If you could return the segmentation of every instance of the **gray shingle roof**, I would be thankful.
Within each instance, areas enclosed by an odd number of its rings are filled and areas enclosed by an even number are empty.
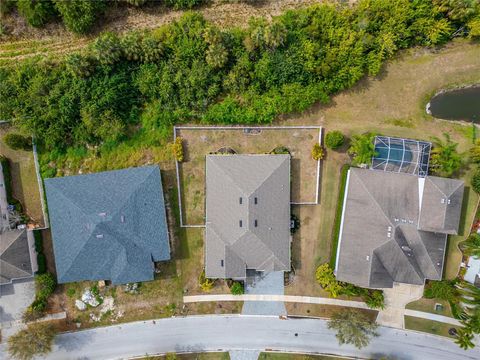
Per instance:
[[[206,160],[206,243],[205,260],[206,276],[213,278],[243,278],[247,268],[262,271],[290,271],[290,155],[209,155]]]
[[[463,181],[433,177],[421,178],[407,174],[375,171],[353,168],[349,171],[336,271],[338,279],[364,287],[379,288],[393,286],[393,281],[412,284],[423,284],[426,279],[441,280],[447,233],[457,233],[463,195]],[[443,189],[442,193],[445,198],[445,206],[440,206],[440,199],[436,192],[437,183]]]
[[[153,280],[153,262],[171,259],[160,171],[157,165],[84,175],[45,179],[45,186],[49,209],[58,281],[63,283],[87,280],[110,280],[115,284]]]
[[[12,230],[0,233],[0,284],[12,283],[12,280],[26,278],[33,276],[33,274],[29,248],[26,230]]]

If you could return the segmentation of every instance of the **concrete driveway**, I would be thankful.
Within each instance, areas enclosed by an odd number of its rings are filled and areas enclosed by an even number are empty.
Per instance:
[[[404,323],[405,308],[408,303],[419,299],[423,296],[424,286],[422,285],[414,285],[395,283],[392,289],[384,289],[385,303],[385,309],[379,312],[377,319],[377,321],[380,325],[403,329],[405,328]]]
[[[247,278],[246,283],[245,290],[245,294],[267,295],[284,295],[284,273],[280,271],[265,274],[263,273],[258,273],[251,277]],[[284,302],[268,301],[245,301],[242,310],[242,314],[249,315],[286,315],[287,313]]]
[[[31,279],[18,280],[11,284],[3,285],[0,286],[0,328],[2,332],[2,337],[6,338],[16,332],[21,324],[22,315],[26,309],[32,302],[35,296],[35,287],[34,278],[29,278]]]

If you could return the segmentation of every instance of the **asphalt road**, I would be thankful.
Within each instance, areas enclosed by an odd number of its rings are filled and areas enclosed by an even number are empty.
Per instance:
[[[361,350],[348,346],[339,346],[333,332],[327,329],[326,321],[313,319],[294,319],[282,320],[277,317],[251,316],[224,316],[211,315],[180,318],[171,318],[152,321],[130,323],[58,335],[53,351],[46,359],[121,359],[148,354],[171,352],[230,350],[242,349],[259,350],[269,349],[283,351],[347,355],[362,358],[377,358],[386,355],[397,360],[411,360],[415,359],[432,360],[480,359],[480,348],[464,351],[451,341],[440,337],[382,327],[379,329],[380,337],[374,339],[368,347]]]

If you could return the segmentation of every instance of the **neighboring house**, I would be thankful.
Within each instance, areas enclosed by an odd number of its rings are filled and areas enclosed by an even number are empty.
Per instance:
[[[463,181],[432,176],[422,177],[404,173],[352,168],[348,174],[344,200],[336,268],[337,279],[367,288],[391,288],[394,282],[422,285],[426,279],[441,280],[448,234],[457,234],[461,212],[464,188]]]
[[[29,241],[27,234],[27,230],[23,229],[22,230],[16,229],[14,230],[9,230],[4,232],[0,232],[0,285],[9,284],[16,280],[34,277],[33,276],[34,270],[32,264],[31,257],[34,254],[32,250],[33,246]]]
[[[290,262],[290,246],[291,242],[290,225],[290,155],[208,155],[206,159],[206,225],[205,268],[206,276],[210,278],[222,278],[245,279],[247,270],[264,271],[289,271],[291,267]]]
[[[91,174],[47,179],[45,185],[50,217],[58,282],[63,283],[87,280],[109,280],[114,284],[120,284],[153,280],[154,276],[154,262],[170,260],[170,249],[160,171],[157,165]]]

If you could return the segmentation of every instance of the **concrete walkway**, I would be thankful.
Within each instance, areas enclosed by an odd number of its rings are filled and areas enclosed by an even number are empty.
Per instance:
[[[456,326],[463,326],[458,320],[453,318],[436,314],[423,312],[414,310],[405,309],[404,311],[404,315],[409,316],[426,319],[435,321],[450,324]]]
[[[333,305],[351,307],[365,309],[369,309],[367,305],[363,302],[355,301],[343,300],[331,298],[314,297],[304,296],[280,295],[271,295],[249,294],[240,295],[222,294],[217,295],[203,295],[183,296],[183,302],[186,303],[217,301],[270,301],[291,302],[315,304]]]

